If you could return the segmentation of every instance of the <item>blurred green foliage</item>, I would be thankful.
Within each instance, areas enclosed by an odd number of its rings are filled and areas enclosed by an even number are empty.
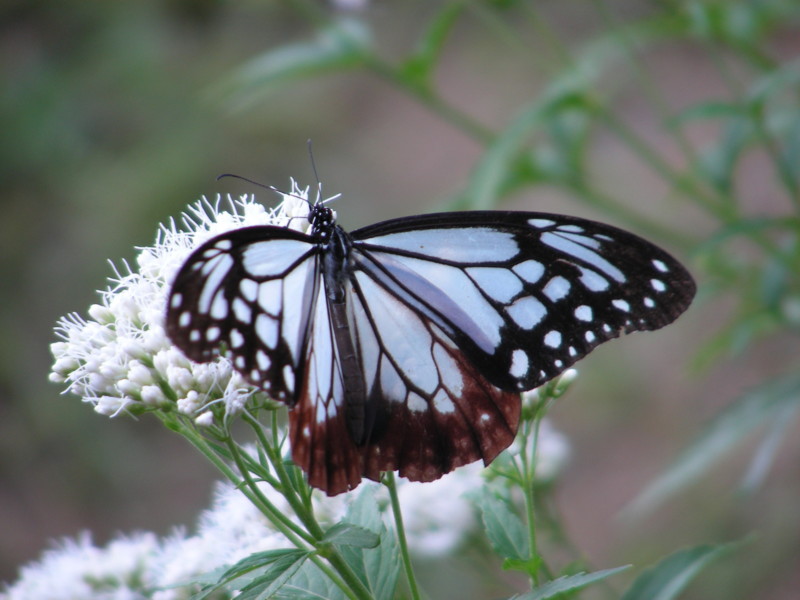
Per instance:
[[[88,306],[110,272],[105,259],[132,259],[134,245],[149,243],[157,226],[202,194],[255,191],[235,181],[213,182],[220,172],[234,172],[280,186],[291,176],[312,181],[304,141],[311,137],[326,190],[345,193],[339,209],[346,226],[437,208],[511,207],[577,213],[634,229],[689,259],[701,286],[696,308],[660,338],[667,349],[654,350],[637,340],[619,343],[583,364],[586,401],[556,408],[556,416],[574,438],[577,465],[556,496],[563,504],[567,526],[594,564],[649,563],[683,544],[731,540],[756,530],[762,538],[727,557],[706,576],[707,587],[697,597],[789,599],[798,584],[798,445],[784,442],[797,432],[800,301],[800,8],[794,0],[530,2],[526,0],[374,3],[351,13],[311,0],[236,3],[180,0],[108,3],[41,0],[8,3],[0,9],[3,85],[1,113],[0,333],[5,341],[0,352],[0,522],[6,532],[0,545],[0,578],[13,578],[15,565],[34,557],[48,538],[91,527],[101,538],[118,529],[159,528],[186,521],[207,501],[209,475],[183,447],[148,422],[107,422],[46,384],[53,324],[58,316]],[[694,436],[695,441],[634,505],[649,515],[638,537],[603,523],[617,508],[583,499],[611,494],[618,504],[635,496],[666,458]],[[740,469],[719,461],[733,453],[745,464],[740,496],[730,493]],[[675,375],[691,363],[696,369],[692,382]],[[658,508],[671,499],[677,514]],[[497,580],[477,587],[498,591]]]

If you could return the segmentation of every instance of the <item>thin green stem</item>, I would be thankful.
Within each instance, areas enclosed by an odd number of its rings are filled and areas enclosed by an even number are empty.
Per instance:
[[[315,536],[305,531],[292,521],[265,496],[252,476],[242,457],[239,447],[232,439],[227,439],[226,445],[252,497],[257,500],[257,505],[273,524],[294,544],[298,547],[303,547],[303,543],[315,545]]]
[[[403,522],[402,514],[398,496],[394,474],[391,470],[384,474],[383,482],[389,491],[394,521],[404,569],[412,600],[420,600],[420,594],[410,557]]]
[[[608,31],[613,33],[619,44],[623,48],[641,89],[657,112],[661,121],[664,122],[671,116],[664,100],[664,96],[659,86],[655,82],[650,69],[644,68],[641,50],[634,49],[634,42],[628,28],[619,24],[614,16],[609,11],[606,3],[602,0],[593,0],[596,9],[605,24]],[[675,140],[689,164],[695,163],[697,159],[694,149],[680,127],[665,129]]]
[[[596,111],[602,118],[605,124],[627,144],[636,154],[643,161],[665,181],[670,183],[674,188],[688,195],[712,214],[725,221],[731,218],[729,203],[722,201],[719,197],[712,195],[701,185],[690,177],[676,171],[655,151],[636,134],[622,121],[617,118],[613,113],[602,106],[597,106]]]
[[[413,97],[431,111],[482,145],[487,145],[494,139],[494,132],[484,126],[464,113],[457,110],[443,99],[428,85],[421,85],[404,76],[400,70],[374,56],[369,56],[367,60],[367,65],[373,73],[386,80]]]
[[[319,543],[324,536],[324,531],[317,521],[310,506],[306,503],[295,493],[292,483],[286,470],[278,446],[271,444],[264,434],[262,425],[252,415],[245,413],[243,418],[255,431],[260,443],[279,479],[281,487],[281,493],[290,505],[293,511],[307,529],[311,544],[319,550]],[[334,578],[330,569],[326,566],[322,570],[335,582],[340,581],[336,584],[347,593],[343,585],[354,594],[349,597],[368,599],[372,596],[370,592],[348,564],[334,548],[327,546],[321,553],[338,574],[340,578]]]
[[[533,445],[530,455],[525,448],[520,453],[521,467],[521,484],[525,505],[525,510],[530,559],[538,561],[539,555],[538,550],[536,525],[535,506],[533,492],[533,479],[530,474],[535,470],[535,455],[536,451],[535,444],[536,440],[534,437]],[[537,568],[531,572],[531,584],[534,588],[539,585],[539,568],[537,563]],[[532,435],[531,426],[531,421],[526,421],[524,425],[523,440],[527,441],[528,437]]]

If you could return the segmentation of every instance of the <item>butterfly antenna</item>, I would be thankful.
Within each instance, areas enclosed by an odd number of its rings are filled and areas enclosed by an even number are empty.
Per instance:
[[[315,204],[321,203],[322,191],[322,184],[319,177],[316,165],[314,158],[312,144],[312,140],[309,138],[307,141],[308,152],[312,168],[315,178],[317,186],[317,194]]]
[[[219,180],[226,177],[238,179],[270,191],[274,192],[283,196],[290,196],[307,203],[310,207],[312,203],[300,195],[289,192],[285,192],[271,185],[261,183],[237,174],[225,173],[220,175],[215,179]]]
[[[317,185],[317,195],[315,203],[324,205],[341,197],[341,193],[336,194],[326,199],[322,200],[322,184],[319,176],[313,154],[312,145],[312,140],[308,138],[307,144],[310,161]]]
[[[261,188],[281,194],[284,194],[280,190],[273,186],[261,183],[256,181],[237,174],[228,173],[224,173],[217,176],[216,180],[218,181],[223,178],[229,177],[241,180]]]

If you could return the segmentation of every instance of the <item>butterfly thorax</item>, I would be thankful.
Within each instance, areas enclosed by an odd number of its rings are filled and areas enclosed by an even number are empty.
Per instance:
[[[310,206],[308,219],[311,224],[311,235],[324,241],[330,237],[335,226],[335,219],[333,211],[321,204],[317,203]]]

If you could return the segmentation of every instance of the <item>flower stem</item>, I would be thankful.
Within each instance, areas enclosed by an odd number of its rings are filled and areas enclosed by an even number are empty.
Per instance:
[[[389,491],[394,521],[404,569],[412,600],[420,600],[420,594],[410,557],[403,522],[394,473],[391,471],[384,473],[383,482]]]

